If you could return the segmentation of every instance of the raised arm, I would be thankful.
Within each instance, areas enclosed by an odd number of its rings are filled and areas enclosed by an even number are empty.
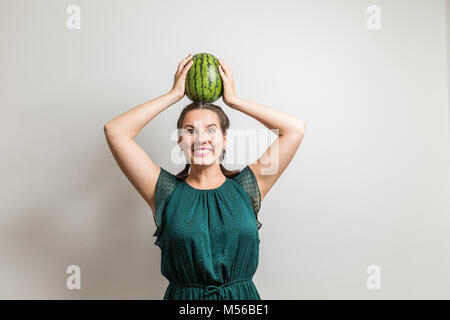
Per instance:
[[[177,71],[174,78],[174,86],[168,93],[158,97],[134,108],[116,117],[104,125],[104,131],[108,145],[114,157],[120,168],[134,187],[149,205],[154,213],[155,211],[154,201],[155,187],[161,168],[155,164],[140,146],[135,142],[134,138],[143,128],[149,122],[161,112],[170,106],[182,99],[184,95],[184,86],[186,74],[192,64],[190,55],[179,63]]]
[[[233,75],[231,68],[225,61],[219,59],[220,66],[219,71],[222,77],[224,84],[224,102],[232,108],[240,111],[256,119],[269,129],[278,134],[278,138],[269,147],[256,162],[249,164],[256,178],[261,195],[262,200],[287,167],[302,142],[305,130],[305,121],[297,117],[269,107],[239,98],[235,93]],[[275,132],[273,130],[279,130]]]

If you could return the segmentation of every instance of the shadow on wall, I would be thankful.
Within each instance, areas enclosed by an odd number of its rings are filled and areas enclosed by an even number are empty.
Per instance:
[[[103,137],[89,150],[85,150],[83,158],[72,148],[63,156],[77,162],[76,166],[67,165],[58,172],[59,182],[45,181],[46,185],[39,192],[39,201],[17,204],[28,208],[11,214],[0,226],[0,247],[3,253],[1,259],[3,280],[1,284],[0,299],[162,299],[167,282],[160,272],[160,249],[153,244],[154,240],[152,236],[156,228],[154,224],[151,210],[120,170],[114,160]],[[66,288],[66,280],[70,275],[65,273],[68,265],[78,265],[81,269],[81,290],[70,290]],[[54,169],[51,164],[46,168],[49,172]]]

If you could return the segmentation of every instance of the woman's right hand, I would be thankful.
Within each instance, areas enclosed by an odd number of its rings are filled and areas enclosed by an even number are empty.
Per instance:
[[[169,91],[174,94],[180,99],[184,98],[185,92],[185,81],[186,75],[188,71],[192,65],[193,61],[192,60],[192,54],[190,54],[185,58],[178,64],[178,68],[175,74],[174,79],[174,83],[172,89]]]

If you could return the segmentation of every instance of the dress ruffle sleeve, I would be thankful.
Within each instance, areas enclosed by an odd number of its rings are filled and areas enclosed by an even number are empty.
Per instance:
[[[261,196],[260,192],[255,175],[249,166],[247,165],[234,178],[243,188],[247,193],[250,199],[255,215],[258,230],[261,228],[262,224],[258,219],[258,213],[260,209],[261,203]]]
[[[153,235],[156,239],[155,244],[158,245],[159,241],[159,235],[161,231],[161,228],[164,223],[164,211],[170,197],[175,189],[177,182],[177,177],[161,167],[160,173],[158,177],[155,189],[155,211],[153,216],[157,227],[156,231]]]

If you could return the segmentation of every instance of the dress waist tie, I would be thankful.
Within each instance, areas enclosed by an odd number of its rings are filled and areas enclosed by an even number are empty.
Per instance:
[[[173,284],[183,287],[193,287],[202,288],[206,290],[205,295],[210,295],[216,293],[220,296],[221,299],[226,299],[227,297],[227,292],[225,288],[231,285],[241,282],[247,282],[252,280],[252,278],[248,278],[244,279],[241,279],[222,284],[218,286],[214,285],[189,284],[172,283]]]

